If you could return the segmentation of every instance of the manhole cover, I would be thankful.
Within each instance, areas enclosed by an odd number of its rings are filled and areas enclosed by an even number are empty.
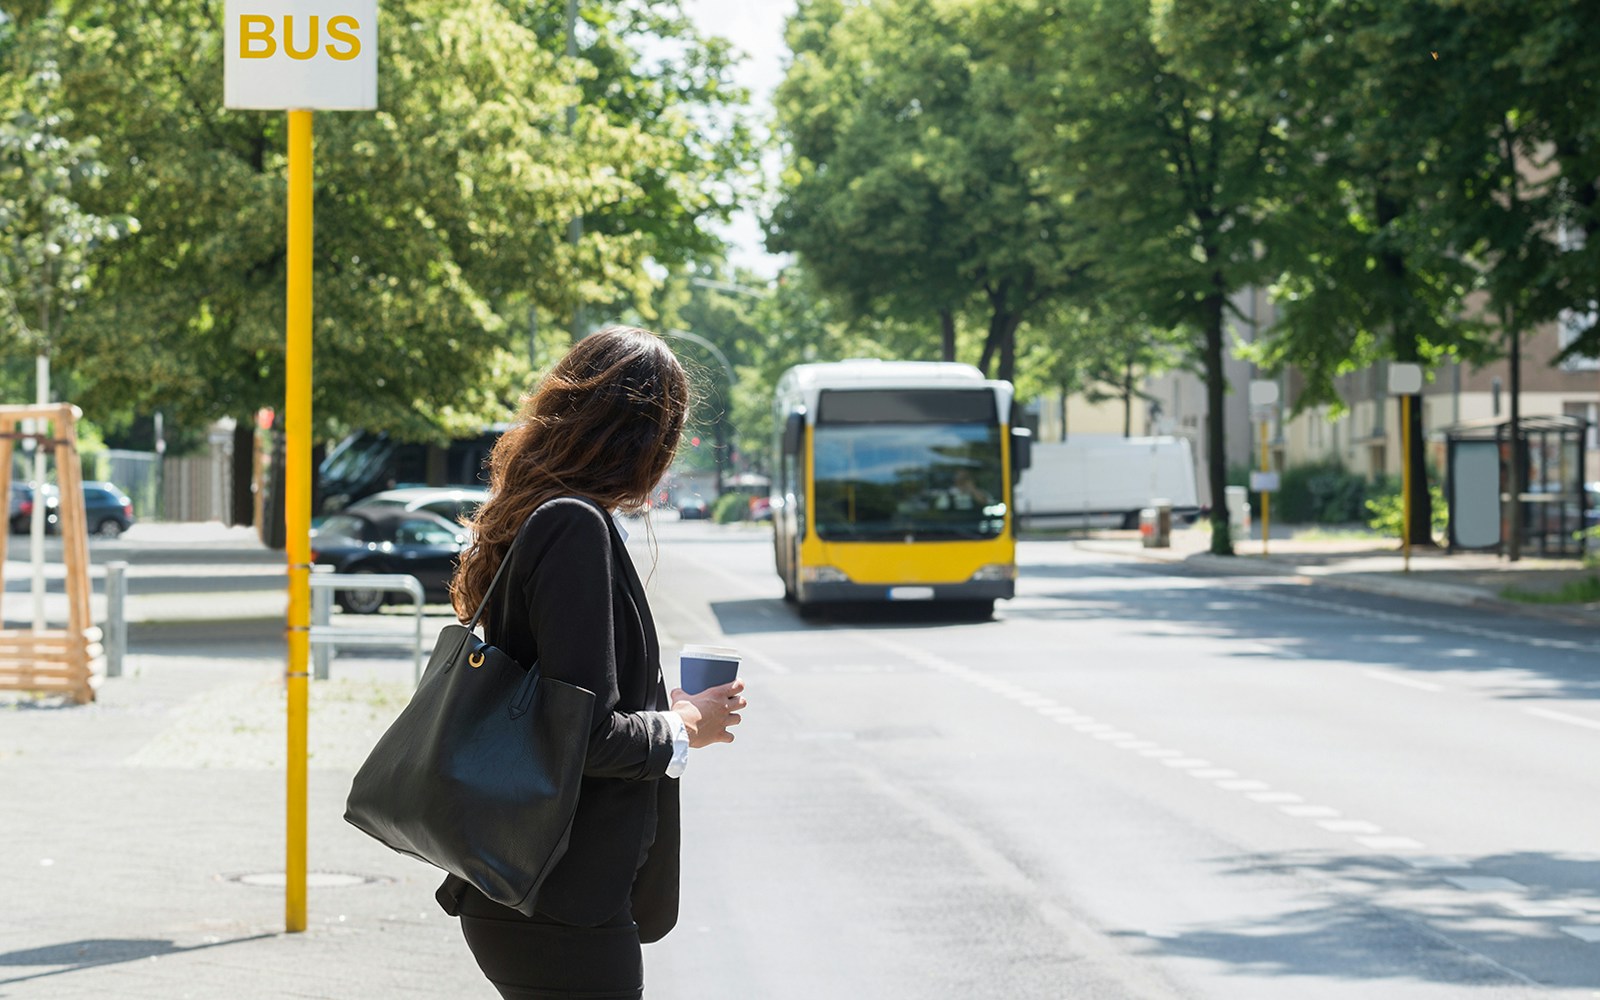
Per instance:
[[[338,872],[307,872],[306,883],[309,888],[340,888],[374,884],[385,884],[393,881],[387,877]],[[284,888],[288,882],[285,872],[260,872],[218,876],[223,880],[254,887]]]

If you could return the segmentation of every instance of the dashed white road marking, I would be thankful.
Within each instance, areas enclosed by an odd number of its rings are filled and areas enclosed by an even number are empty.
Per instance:
[[[1316,805],[1281,805],[1280,810],[1287,815],[1297,818],[1307,818],[1336,817],[1341,815],[1340,810],[1331,807]]]
[[[1376,824],[1367,821],[1334,819],[1318,821],[1317,825],[1330,832],[1356,834],[1377,834],[1382,833],[1382,828]]]
[[[1428,692],[1438,692],[1443,690],[1443,686],[1435,683],[1417,680],[1393,672],[1374,669],[1368,669],[1363,671],[1366,676],[1389,683]]]
[[[1246,796],[1253,801],[1266,804],[1276,804],[1299,803],[1304,801],[1302,796],[1294,793],[1277,791],[1252,792]]]
[[[1600,653],[1600,644],[1517,634],[1467,624],[1430,620],[1426,627],[1432,630],[1551,649]],[[1336,610],[1350,615],[1389,622],[1414,628],[1418,625],[1415,618],[1397,613],[1301,597],[1263,588],[1250,590],[1252,594],[1263,599],[1323,610]]]
[[[1333,807],[1305,803],[1299,794],[1271,790],[1267,782],[1237,776],[1235,771],[1213,766],[1210,761],[1140,739],[1131,733],[1072,710],[1047,697],[1012,684],[998,683],[967,666],[896,642],[875,637],[869,641],[924,666],[980,686],[1084,734],[1201,779],[1211,781],[1221,790],[1241,793],[1250,800],[1275,807],[1292,818],[1316,820],[1316,825],[1329,832],[1348,835],[1363,848],[1386,853],[1419,872],[1470,870],[1470,864],[1452,857],[1419,854],[1427,845],[1412,838],[1386,834],[1378,824],[1344,817]],[[1591,913],[1587,905],[1569,900],[1539,900],[1527,898],[1527,887],[1509,878],[1463,874],[1443,876],[1448,883],[1524,919],[1580,916]],[[1573,924],[1560,927],[1565,934],[1587,943],[1600,943],[1600,925]],[[1528,709],[1533,714],[1600,728],[1600,722],[1539,709]],[[1440,687],[1379,671],[1367,671],[1379,679],[1432,690]]]
[[[1423,843],[1412,838],[1400,836],[1356,836],[1355,840],[1367,848],[1386,852],[1419,850],[1425,847]]]
[[[1446,876],[1445,880],[1459,888],[1471,892],[1501,892],[1524,891],[1526,886],[1512,879],[1499,876],[1472,876]]]
[[[1527,714],[1537,717],[1583,727],[1600,730],[1600,721],[1553,710],[1537,708],[1525,708],[1524,710]]]
[[[1465,870],[1471,867],[1470,863],[1458,858],[1436,855],[1410,855],[1402,858],[1403,862],[1414,869],[1429,871],[1446,870]]]

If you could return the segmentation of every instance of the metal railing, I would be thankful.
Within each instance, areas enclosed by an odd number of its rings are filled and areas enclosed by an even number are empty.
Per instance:
[[[329,678],[329,666],[338,646],[352,645],[373,646],[398,646],[407,644],[403,636],[392,630],[364,629],[334,627],[329,624],[333,592],[343,590],[373,590],[410,595],[414,604],[414,636],[410,644],[414,661],[414,684],[420,682],[423,665],[422,652],[424,595],[422,585],[414,576],[397,574],[335,574],[330,567],[314,567],[310,582],[312,593],[312,625],[309,635],[313,658],[314,679],[324,680]]]

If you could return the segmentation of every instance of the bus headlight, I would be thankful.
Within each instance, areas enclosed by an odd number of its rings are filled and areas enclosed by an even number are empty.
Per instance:
[[[1015,563],[1000,563],[998,564],[989,564],[982,567],[972,575],[971,581],[976,582],[1015,580],[1017,575]]]
[[[843,572],[835,567],[823,565],[817,566],[803,567],[800,575],[802,580],[807,583],[850,583],[849,577]]]

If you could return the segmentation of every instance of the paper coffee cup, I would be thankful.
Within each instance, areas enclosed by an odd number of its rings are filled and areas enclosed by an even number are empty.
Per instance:
[[[737,678],[740,656],[738,651],[730,647],[691,644],[684,646],[680,655],[680,687],[686,694],[697,694],[709,688],[729,683]]]

